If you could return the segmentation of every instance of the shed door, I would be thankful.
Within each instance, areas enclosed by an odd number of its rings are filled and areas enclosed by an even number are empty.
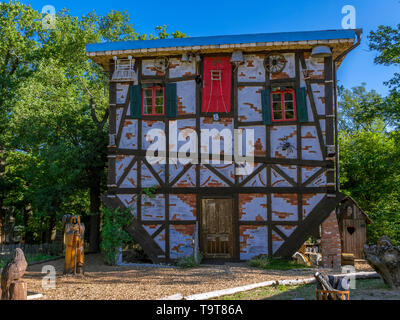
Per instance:
[[[363,247],[366,242],[366,224],[365,220],[361,219],[343,219],[343,246],[344,244],[343,253],[353,253],[356,259],[363,259]]]
[[[229,258],[233,257],[233,199],[202,199],[201,226],[201,251],[206,258]]]

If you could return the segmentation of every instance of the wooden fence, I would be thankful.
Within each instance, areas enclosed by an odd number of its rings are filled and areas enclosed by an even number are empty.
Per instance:
[[[0,244],[0,259],[7,259],[11,258],[15,249],[18,248],[22,249],[25,255],[35,256],[38,255],[44,255],[55,256],[62,255],[63,251],[63,243],[52,243],[50,244],[32,244],[34,245],[28,244]]]

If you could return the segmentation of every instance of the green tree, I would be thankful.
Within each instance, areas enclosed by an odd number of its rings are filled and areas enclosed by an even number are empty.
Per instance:
[[[375,243],[379,237],[385,234],[389,236],[395,241],[400,241],[400,189],[399,185],[400,179],[400,159],[399,136],[396,131],[391,130],[392,123],[388,117],[387,107],[390,103],[387,98],[383,98],[373,90],[367,92],[364,85],[350,89],[340,89],[339,115],[340,131],[339,135],[340,149],[340,180],[343,191],[355,198],[365,212],[370,216],[375,223],[367,227],[369,243]]]
[[[30,159],[21,166],[14,164],[19,170],[9,170],[17,175],[19,184],[14,185],[15,190],[21,190],[21,207],[26,206],[21,211],[25,218],[32,221],[29,228],[37,239],[49,241],[61,214],[70,213],[71,205],[81,212],[85,206],[90,215],[89,228],[91,251],[97,251],[99,247],[100,209],[100,195],[105,189],[108,134],[107,128],[108,112],[108,84],[109,74],[86,57],[85,47],[89,43],[135,40],[148,37],[140,34],[135,31],[126,12],[112,11],[102,17],[93,12],[78,18],[70,15],[67,10],[61,10],[57,15],[55,29],[41,29],[41,22],[37,24],[38,35],[32,38],[36,54],[28,58],[29,75],[20,79],[12,90],[15,97],[12,108],[7,114],[8,119],[9,151],[18,156]],[[148,38],[152,39],[170,37],[165,26],[156,28],[157,35]],[[10,11],[19,6],[19,2],[11,2],[5,5]],[[186,36],[178,31],[170,35],[174,37]],[[40,14],[34,12],[36,18],[40,18]],[[17,21],[22,17],[16,16]]]
[[[370,41],[369,46],[370,49],[376,51],[378,54],[374,60],[375,64],[381,64],[387,66],[399,66],[400,62],[400,24],[395,27],[380,25],[375,32],[373,31],[367,36]],[[398,129],[400,128],[400,73],[396,72],[393,77],[384,83],[386,85],[390,88],[390,93],[386,100],[387,103],[383,106],[383,111],[387,119],[391,120],[391,125]]]
[[[379,122],[383,121],[385,128],[390,125],[390,121],[387,121],[384,116],[384,106],[386,102],[376,91],[372,90],[367,92],[364,82],[361,86],[353,87],[352,90],[341,87],[339,91],[340,96],[339,107],[339,129],[346,131],[371,130]]]
[[[10,133],[8,129],[9,118],[14,104],[17,98],[15,93],[17,88],[25,79],[29,78],[34,69],[33,62],[40,53],[40,46],[36,40],[42,36],[43,32],[41,28],[40,14],[29,6],[21,4],[18,1],[0,2],[0,237],[6,216],[10,209],[6,204],[6,197],[11,186],[10,181],[6,176],[7,168],[6,169],[8,152],[7,143]]]
[[[385,132],[382,125],[377,125],[369,131],[363,130],[348,132],[342,131],[339,136],[340,140],[340,180],[343,191],[355,198],[362,208],[370,217],[374,223],[368,227],[368,242],[375,244],[379,237],[385,234],[389,236],[395,241],[400,242],[400,152],[396,138],[392,135]]]

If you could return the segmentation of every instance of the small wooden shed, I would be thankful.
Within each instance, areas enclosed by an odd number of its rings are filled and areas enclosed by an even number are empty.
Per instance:
[[[355,259],[364,259],[363,248],[366,243],[366,228],[367,224],[371,224],[372,220],[368,216],[359,206],[355,200],[351,197],[347,197],[338,205],[338,223],[341,237],[342,253],[353,254]]]

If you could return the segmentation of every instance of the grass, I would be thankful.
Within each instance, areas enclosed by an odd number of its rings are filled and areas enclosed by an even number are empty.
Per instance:
[[[25,258],[28,263],[34,262],[38,262],[54,258],[57,256],[43,254],[39,254],[33,255],[27,254],[26,253]],[[0,269],[4,267],[6,264],[11,258],[0,258]]]
[[[198,254],[198,262],[195,261],[194,256],[194,255],[189,256],[178,259],[175,263],[175,265],[186,269],[188,268],[192,268],[197,266],[201,263],[202,259],[202,255],[200,254]]]
[[[293,261],[289,261],[281,259],[275,259],[267,257],[255,257],[248,262],[249,267],[254,267],[263,269],[272,270],[281,270],[302,269],[308,268],[310,267],[304,265],[298,264],[297,263]]]
[[[238,293],[233,295],[229,295],[217,298],[216,300],[291,300],[296,299],[315,300],[315,293],[316,283],[293,286],[286,286],[282,285],[258,288],[256,289]],[[390,290],[387,285],[385,285],[381,279],[365,279],[365,280],[356,280],[356,289],[351,290],[350,296],[351,300],[372,300],[370,299],[379,300],[400,300],[400,290]]]

